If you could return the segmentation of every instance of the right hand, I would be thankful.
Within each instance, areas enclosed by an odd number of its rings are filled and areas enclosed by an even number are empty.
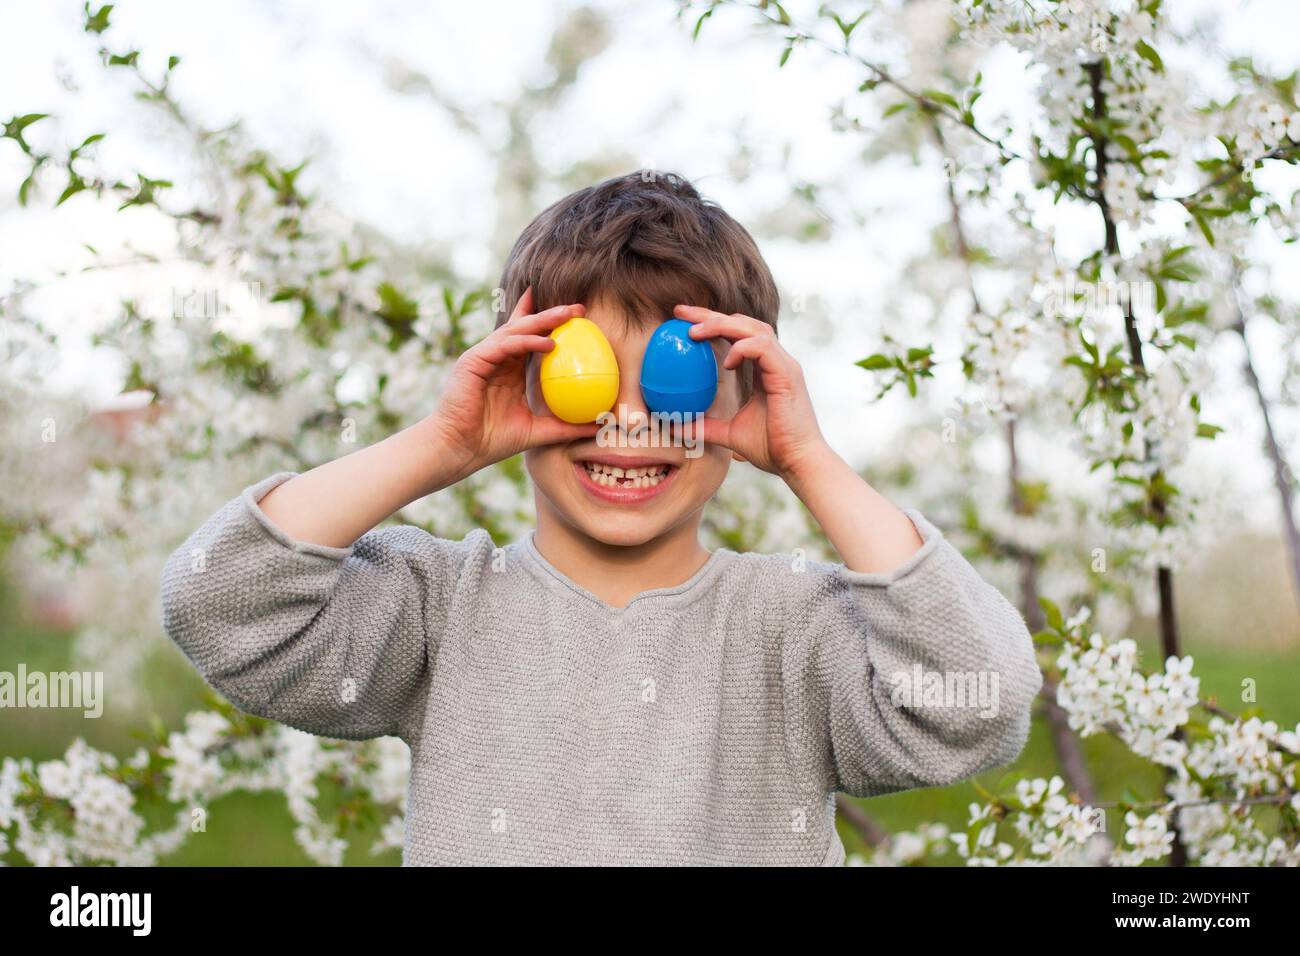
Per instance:
[[[586,309],[580,304],[558,306],[533,315],[531,285],[520,297],[509,320],[461,355],[451,372],[432,422],[466,475],[534,447],[595,436],[597,424],[569,424],[550,414],[537,415],[530,408],[527,393],[527,364],[531,353],[547,353],[556,345],[548,333],[571,318],[584,315]]]

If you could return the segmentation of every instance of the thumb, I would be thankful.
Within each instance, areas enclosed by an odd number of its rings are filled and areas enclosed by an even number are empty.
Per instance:
[[[706,445],[713,444],[732,450],[732,437],[731,420],[706,417],[696,420],[692,437]]]
[[[600,429],[596,423],[587,423],[573,424],[552,416],[534,416],[528,442],[526,447],[530,448],[539,446],[579,440],[594,437]]]

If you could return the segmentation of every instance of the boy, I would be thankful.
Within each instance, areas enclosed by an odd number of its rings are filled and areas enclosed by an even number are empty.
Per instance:
[[[799,366],[776,339],[779,296],[750,234],[678,175],[637,173],[578,191],[549,207],[522,233],[505,266],[497,329],[460,357],[433,414],[382,442],[302,474],[270,475],[224,506],[172,556],[161,584],[165,628],[209,682],[242,709],[321,735],[352,740],[394,734],[410,744],[412,762],[403,863],[430,864],[840,864],[845,854],[834,828],[834,793],[864,796],[953,782],[1013,760],[1023,747],[1040,675],[1022,617],[920,513],[896,509],[829,448],[819,430]],[[628,421],[647,413],[637,381],[648,336],[670,315],[692,322],[691,337],[711,344],[719,361],[718,397],[698,427],[703,453],[641,442],[644,428],[597,441],[598,425],[570,425],[551,415],[540,396],[536,368],[554,327],[584,314],[602,329],[616,352]],[[704,549],[698,535],[702,511],[736,457],[783,478],[816,518],[844,564]],[[406,505],[521,451],[535,488],[537,529],[502,550],[480,529],[457,541],[379,523]],[[200,547],[207,570],[191,571],[189,556]]]

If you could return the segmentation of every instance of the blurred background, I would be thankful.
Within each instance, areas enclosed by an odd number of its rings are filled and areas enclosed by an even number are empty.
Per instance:
[[[534,2],[322,4],[291,0],[205,4],[133,0],[113,6],[110,29],[93,30],[98,4],[0,0],[0,119],[48,113],[21,132],[35,153],[61,155],[86,139],[81,187],[51,160],[19,196],[34,164],[17,139],[0,140],[0,318],[6,323],[0,671],[92,669],[106,673],[106,714],[93,721],[72,710],[0,710],[0,755],[60,759],[74,738],[122,756],[208,704],[202,682],[160,631],[156,591],[161,560],[214,509],[258,476],[347,451],[325,435],[350,417],[368,442],[431,406],[446,361],[491,325],[488,304],[505,256],[522,227],[554,199],[610,176],[640,169],[680,172],[753,232],[782,290],[781,338],[804,365],[827,438],[898,503],[918,505],[955,536],[1008,595],[1018,592],[1017,564],[985,549],[966,517],[971,497],[1003,509],[1001,419],[972,415],[952,297],[961,284],[944,237],[951,215],[943,155],[859,94],[860,67],[800,48],[779,68],[780,35],[721,11],[693,38],[696,21],[670,2]],[[1294,327],[1300,276],[1294,245],[1253,245],[1252,295],[1276,299],[1278,320],[1252,328],[1253,386],[1239,338],[1209,342],[1202,404],[1223,433],[1194,447],[1183,472],[1196,501],[1195,532],[1180,543],[1176,604],[1184,651],[1194,656],[1204,696],[1239,703],[1243,679],[1255,682],[1259,704],[1284,727],[1300,722],[1300,615],[1258,397],[1267,396],[1276,449],[1288,467],[1297,446]],[[164,856],[166,865],[307,863],[282,793],[233,793],[214,804],[206,833]],[[1290,2],[1184,0],[1170,14],[1185,34],[1187,63],[1208,34],[1219,49],[1284,75],[1297,67],[1300,11]],[[1050,440],[1022,445],[1019,466],[1064,504],[1031,531],[1085,557],[1108,542],[1087,517],[1098,485],[1053,418],[1033,425]],[[739,465],[708,529],[715,544],[787,551],[824,545],[779,485]],[[1089,594],[1099,622],[1159,663],[1156,595],[1140,561],[1103,588],[1082,581],[1077,555],[1046,560],[1039,581],[1043,594]],[[874,3],[864,46],[922,85],[946,69],[949,3]],[[517,467],[411,516],[437,534],[458,535],[490,513],[499,543],[527,527],[531,501]],[[967,784],[857,802],[874,824],[894,832],[936,820],[960,828],[975,791]],[[1099,792],[1159,788],[1161,772],[1106,735],[1078,744]],[[915,399],[853,364],[897,341],[931,344],[937,364]],[[1024,59],[992,50],[981,61],[986,95],[1011,125],[1034,110]],[[1086,252],[1096,225],[1083,211],[1045,210],[1058,249]],[[1049,777],[1061,766],[1051,723],[1040,715],[1019,770]],[[361,819],[346,862],[394,865],[398,851],[368,852],[380,822]],[[989,250],[1012,229],[987,210],[970,217]],[[376,343],[351,330],[349,308],[362,308],[392,336]],[[841,821],[849,851],[863,850],[871,830]],[[1026,377],[1051,391],[1052,370],[1035,368]],[[172,335],[153,315],[186,319]],[[57,442],[39,441],[47,421],[61,429]],[[329,404],[327,428],[304,425]]]

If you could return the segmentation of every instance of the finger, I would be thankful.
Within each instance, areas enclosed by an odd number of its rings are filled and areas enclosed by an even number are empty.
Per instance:
[[[532,288],[530,284],[520,296],[516,304],[514,309],[509,317],[509,321],[531,313],[533,309],[533,303]]]
[[[515,319],[502,328],[508,334],[532,334],[547,333],[572,318],[585,315],[585,307],[581,304],[567,304],[553,307],[544,311]]]
[[[695,419],[690,437],[692,441],[701,442],[705,445],[716,445],[730,449],[731,433],[731,420],[709,417]]]
[[[722,363],[725,369],[735,369],[746,359],[754,360],[762,373],[784,375],[792,378],[798,371],[798,366],[794,359],[770,336],[757,336],[738,340],[729,349]]]
[[[689,333],[691,338],[697,340],[721,337],[731,341],[754,336],[764,336],[775,339],[775,332],[770,325],[748,316],[740,315],[726,315],[705,310],[706,314],[694,318],[682,317],[693,323]]]
[[[483,340],[481,356],[495,366],[509,358],[515,358],[533,352],[548,352],[555,347],[555,340],[547,335],[506,335],[499,338]]]
[[[600,426],[596,423],[573,424],[552,416],[535,416],[530,434],[529,447],[533,447],[590,438],[597,434]]]
[[[713,445],[727,449],[731,454],[732,459],[739,462],[749,462],[749,458],[739,450],[735,442],[741,438],[740,434],[733,431],[732,420],[706,417],[697,421],[695,440],[700,441],[704,446]]]
[[[682,303],[675,306],[672,313],[677,317],[692,322],[698,322],[710,318],[717,318],[726,317],[726,314],[704,307]]]
[[[802,367],[769,336],[742,340],[731,347],[723,363],[726,368],[738,368],[744,360],[752,360],[756,372],[751,377],[755,397],[790,393],[795,394],[806,391]]]

